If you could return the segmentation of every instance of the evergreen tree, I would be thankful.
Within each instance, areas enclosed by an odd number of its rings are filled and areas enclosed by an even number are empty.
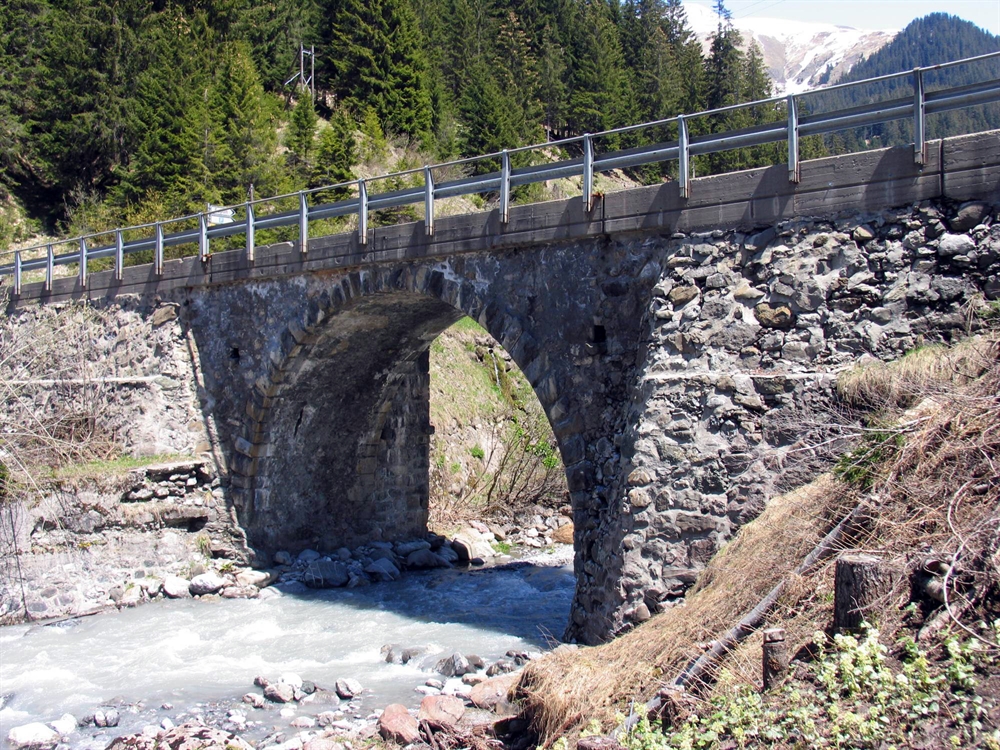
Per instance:
[[[109,0],[98,2],[83,0],[64,0],[46,16],[46,39],[40,52],[41,69],[26,126],[44,175],[42,179],[65,196],[79,196],[102,190],[112,183],[116,170],[125,162],[141,129],[141,122],[134,117],[132,89],[142,52],[136,32],[148,10],[148,5],[140,0]]]
[[[219,202],[219,197],[212,188],[206,160],[211,153],[211,124],[208,104],[211,88],[208,54],[210,32],[203,23],[191,23],[176,9],[169,9],[150,17],[143,28],[142,45],[145,66],[135,81],[131,101],[137,120],[145,126],[131,155],[127,169],[114,195],[120,204],[139,203],[149,194],[163,195],[167,207],[175,211],[202,208],[206,201]]]
[[[638,121],[631,73],[626,65],[618,32],[609,7],[599,0],[588,0],[585,10],[575,31],[571,72],[571,90],[568,103],[567,122],[570,129],[577,133],[602,131]],[[619,139],[608,139],[604,145],[608,148],[615,148]]]
[[[26,176],[30,179],[33,169],[29,152],[31,145],[23,115],[30,111],[30,100],[38,70],[34,61],[42,42],[42,17],[48,8],[44,3],[31,0],[12,0],[0,6],[0,67],[5,73],[0,79],[0,198]]]
[[[425,63],[421,48],[421,39],[415,18],[405,0],[330,0],[326,14],[329,25],[325,30],[323,48],[323,83],[354,109],[373,108],[386,129],[414,136],[430,134],[433,122],[428,90],[425,84]]]
[[[316,126],[318,119],[312,99],[308,92],[303,89],[292,112],[286,136],[286,145],[294,156],[295,163],[301,166],[308,172],[310,166],[310,158],[314,150]]]
[[[355,123],[341,107],[331,114],[328,127],[321,129],[317,141],[315,159],[309,183],[310,188],[347,182],[354,180],[353,166],[358,160],[357,144],[354,133]],[[316,195],[317,201],[331,201],[349,197],[350,189],[339,189],[331,191],[325,191]]]
[[[259,195],[276,192],[278,185],[274,155],[277,142],[276,129],[248,43],[238,41],[225,44],[212,90],[211,111],[214,146],[208,168],[226,203],[232,203],[244,200],[252,184]]]

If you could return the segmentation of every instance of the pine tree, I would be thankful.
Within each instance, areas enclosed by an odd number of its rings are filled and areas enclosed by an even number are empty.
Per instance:
[[[133,115],[132,88],[142,54],[136,33],[148,10],[148,5],[140,0],[101,1],[67,0],[51,10],[46,20],[46,37],[40,55],[41,68],[31,112],[26,123],[40,164],[45,170],[43,179],[65,196],[79,196],[103,190],[112,183],[117,170],[125,161],[141,130],[141,124]]]
[[[286,136],[286,145],[294,156],[294,163],[300,166],[307,172],[310,168],[310,159],[314,150],[316,130],[318,119],[312,99],[308,92],[303,89],[293,110],[289,123]]]
[[[330,25],[325,30],[321,70],[324,84],[333,90],[341,100],[356,109],[373,107],[385,129],[414,136],[425,136],[431,132],[433,119],[429,94],[424,80],[426,73],[419,29],[406,0],[331,0],[326,15]]]
[[[626,66],[618,31],[608,6],[599,0],[591,0],[587,5],[574,34],[571,74],[571,91],[568,104],[567,121],[569,128],[576,133],[601,131],[637,122],[637,110],[630,70]],[[609,139],[603,144],[608,148],[616,147],[619,139]]]
[[[276,129],[248,43],[237,41],[224,45],[212,91],[211,116],[215,151],[208,167],[225,203],[233,203],[245,199],[252,184],[259,195],[275,192],[278,186],[274,153],[277,142]]]
[[[331,115],[328,127],[321,129],[317,141],[315,158],[309,184],[310,188],[347,182],[354,180],[353,165],[357,162],[358,154],[357,143],[354,134],[355,124],[348,114],[341,108],[334,111]],[[348,197],[350,190],[344,188],[316,194],[316,201],[332,201]]]
[[[6,72],[0,78],[0,198],[25,178],[31,179],[32,169],[30,153],[31,144],[27,137],[27,127],[22,116],[30,109],[29,102],[36,83],[35,79],[39,72],[34,62],[41,46],[42,16],[46,9],[44,3],[30,0],[12,0],[0,6],[0,69]]]
[[[208,103],[211,86],[208,57],[210,32],[203,24],[189,23],[177,9],[168,9],[149,18],[143,29],[142,46],[145,56],[145,68],[135,81],[131,103],[137,119],[145,125],[136,147],[132,149],[127,169],[115,192],[115,198],[120,204],[137,203],[152,194],[162,196],[166,206],[175,212],[202,207],[206,201],[219,202],[219,197],[213,189],[205,158],[211,151],[211,126]]]

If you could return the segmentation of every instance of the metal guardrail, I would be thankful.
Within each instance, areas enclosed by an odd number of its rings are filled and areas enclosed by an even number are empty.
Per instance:
[[[202,262],[210,260],[210,240],[244,233],[247,260],[254,262],[255,231],[297,225],[300,253],[308,254],[309,221],[358,214],[358,244],[367,245],[370,211],[424,203],[426,235],[434,234],[435,199],[487,192],[499,192],[499,222],[508,224],[512,187],[554,179],[583,175],[582,198],[586,211],[592,209],[594,173],[676,160],[679,164],[679,196],[690,198],[691,156],[787,141],[789,181],[800,181],[799,138],[902,119],[913,119],[914,162],[925,163],[925,119],[931,114],[1000,101],[1000,78],[931,92],[924,91],[926,73],[999,58],[998,52],[933,66],[746,103],[452,161],[256,200],[172,219],[111,230],[13,251],[13,262],[0,267],[0,275],[14,275],[14,295],[20,295],[24,271],[45,269],[44,290],[51,291],[55,266],[78,263],[80,286],[87,287],[88,260],[113,257],[115,277],[121,281],[126,254],[152,250],[155,275],[162,275],[165,247],[197,243]],[[801,103],[811,97],[839,90],[906,78],[912,79],[913,96],[823,113],[800,115]],[[692,119],[785,103],[787,119],[727,132],[691,137],[689,123]],[[679,140],[595,155],[594,140],[670,125],[676,125]],[[582,148],[582,157],[545,164],[511,168],[512,155],[576,144]],[[500,171],[438,183],[434,182],[434,171],[499,160]],[[368,186],[375,181],[402,178],[423,173],[423,185],[369,196]],[[325,191],[357,189],[357,197],[310,206],[309,197]],[[257,216],[260,205],[297,198],[297,209]],[[231,209],[246,212],[243,219],[211,227],[210,216]],[[198,223],[196,228],[166,233],[165,228],[181,222]],[[123,235],[152,230],[149,236],[127,241]],[[112,236],[111,243],[91,248],[91,240]],[[75,252],[57,255],[54,248],[74,244]],[[44,251],[44,257],[23,260],[22,253]]]

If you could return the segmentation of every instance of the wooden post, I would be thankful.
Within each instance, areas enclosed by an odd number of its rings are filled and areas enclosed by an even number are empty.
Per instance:
[[[836,561],[835,581],[834,624],[835,630],[857,630],[865,620],[871,623],[876,605],[890,592],[892,585],[892,576],[890,571],[880,558],[865,554],[855,553],[843,553]]]
[[[785,630],[781,628],[773,628],[763,631],[763,648],[762,657],[763,688],[766,692],[776,685],[783,677],[788,669],[790,658],[787,644],[785,640]]]

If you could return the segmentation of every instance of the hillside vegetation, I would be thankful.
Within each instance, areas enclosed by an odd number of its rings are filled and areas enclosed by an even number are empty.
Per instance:
[[[680,0],[549,0],[512,4],[489,0],[282,0],[264,4],[241,0],[168,0],[151,4],[137,0],[10,0],[0,7],[0,195],[0,241],[5,245],[39,231],[80,233],[204,210],[207,204],[229,204],[373,174],[364,165],[399,170],[423,162],[478,154],[545,140],[546,136],[590,132],[768,96],[772,88],[757,50],[745,54],[720,0],[720,22],[707,58],[690,30]],[[706,160],[701,170],[765,163],[781,155],[773,149],[739,152]],[[730,114],[695,127],[720,131],[778,115],[763,112]],[[315,99],[299,83],[300,43],[315,50]],[[664,132],[611,138],[596,147],[608,150],[670,135]],[[644,179],[660,179],[663,170],[644,171]],[[304,67],[307,78],[314,60],[307,55]],[[380,184],[374,192],[402,186]],[[343,197],[335,191],[317,198]]]
[[[538,505],[554,508],[568,502],[565,473],[552,430],[533,391],[523,374],[486,331],[467,317],[440,335],[431,346],[431,420],[435,427],[431,448],[430,485],[430,525],[438,531],[449,531],[469,520],[483,520],[503,525]]]

